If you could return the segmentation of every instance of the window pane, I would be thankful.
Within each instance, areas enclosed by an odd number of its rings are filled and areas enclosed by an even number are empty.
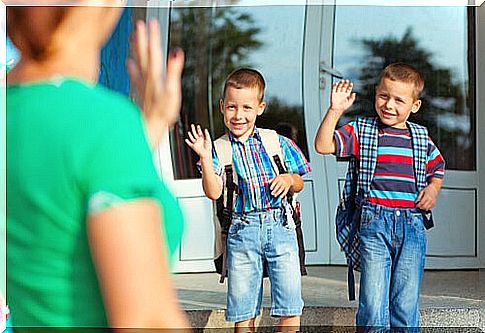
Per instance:
[[[342,124],[359,115],[374,115],[374,89],[380,72],[387,64],[399,61],[408,63],[421,70],[425,80],[425,90],[422,98],[422,106],[417,114],[411,115],[410,120],[428,127],[431,137],[444,156],[447,163],[447,169],[464,170],[476,170],[475,109],[474,55],[468,45],[474,43],[474,25],[473,10],[465,7],[386,7],[364,6],[337,6],[336,14],[334,66],[355,83],[354,88],[358,95],[356,103],[342,120]]]
[[[2,71],[7,72],[16,65],[20,58],[20,54],[8,36],[6,38],[6,53],[5,60],[6,60],[5,64],[1,64]]]
[[[304,126],[302,91],[302,56],[305,6],[255,6],[251,7],[175,8],[171,10],[170,36],[170,47],[180,46],[186,51],[186,63],[183,79],[183,105],[180,119],[171,134],[172,157],[175,179],[197,178],[201,176],[195,167],[198,157],[183,143],[191,122],[209,128],[212,138],[220,137],[225,131],[222,115],[219,110],[219,102],[224,78],[234,69],[241,66],[250,66],[262,72],[267,84],[265,99],[267,103],[267,109],[257,122],[257,126],[276,129],[277,125],[282,129],[287,122],[291,131],[295,132],[297,142],[308,158],[308,151]]]

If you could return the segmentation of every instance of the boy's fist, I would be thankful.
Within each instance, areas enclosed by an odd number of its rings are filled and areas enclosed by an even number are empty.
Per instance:
[[[438,195],[439,189],[434,186],[433,184],[430,184],[427,186],[420,192],[416,201],[416,207],[420,209],[425,211],[430,210],[435,207],[437,197]]]
[[[331,94],[331,100],[330,109],[338,112],[341,114],[349,108],[354,102],[356,97],[356,93],[352,93],[353,84],[348,80],[341,80],[340,82],[333,84]]]
[[[198,154],[201,159],[208,158],[212,158],[212,141],[208,130],[206,129],[202,130],[200,125],[195,126],[194,124],[191,124],[191,131],[188,132],[188,138],[185,139],[186,144]]]
[[[293,179],[291,174],[283,174],[276,176],[272,181],[271,179],[270,186],[271,193],[274,197],[278,197],[284,198],[290,189],[293,185],[294,184]]]

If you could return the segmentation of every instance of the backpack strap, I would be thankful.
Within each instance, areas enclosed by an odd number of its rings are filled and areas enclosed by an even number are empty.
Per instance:
[[[234,169],[233,163],[231,142],[227,134],[214,141],[214,147],[216,151],[219,162],[224,168],[223,181],[223,187],[221,196],[216,201],[216,214],[220,225],[215,225],[216,238],[220,234],[221,239],[220,242],[215,241],[216,247],[216,256],[222,254],[222,263],[220,283],[223,283],[227,274],[227,249],[226,245],[228,232],[231,222],[234,205],[235,194],[237,190],[237,175]]]
[[[377,158],[378,132],[377,118],[359,118],[357,121],[357,133],[359,144],[360,163],[359,164],[358,190],[362,189],[366,198],[369,191],[370,185],[372,181],[375,169]],[[428,136],[428,132],[425,127],[411,122],[406,122],[411,133],[414,159],[414,165],[417,189],[420,191],[426,186],[426,171],[425,167],[427,158]]]
[[[234,203],[233,200],[228,200],[228,193],[233,192],[237,189],[237,183],[238,179],[237,174],[235,170],[233,162],[232,147],[231,142],[228,135],[226,134],[214,141],[214,145],[220,165],[222,165],[224,170],[223,179],[223,195],[225,200],[225,206],[233,207]]]
[[[270,158],[273,168],[277,175],[281,174],[288,173],[284,164],[285,159],[284,158],[283,153],[279,139],[279,135],[276,131],[268,129],[260,129],[258,128],[263,146]],[[288,202],[292,204],[292,208],[295,203],[297,194],[290,191],[287,196]]]
[[[370,185],[373,178],[377,160],[378,144],[378,135],[377,118],[357,118],[357,136],[359,144],[359,166],[357,182],[357,194],[362,190],[363,199],[365,200],[370,190]]]
[[[274,170],[278,175],[288,173],[288,171],[284,165],[284,159],[279,137],[276,131],[267,129],[258,129],[259,131],[263,146],[270,157]],[[301,275],[307,275],[305,263],[305,254],[303,234],[301,226],[301,220],[299,204],[296,200],[297,194],[290,190],[286,197],[289,210],[286,214],[290,214],[295,224],[295,230],[299,252],[300,270]]]
[[[377,118],[359,118],[356,120],[357,126],[357,131],[356,135],[359,143],[359,152],[360,158],[357,163],[353,158],[350,160],[346,177],[345,185],[340,204],[341,209],[354,209],[351,207],[345,207],[345,203],[352,205],[355,201],[358,206],[361,200],[365,200],[369,192],[375,169],[377,163],[378,133]],[[353,269],[360,270],[360,251],[358,246],[359,240],[357,225],[341,227],[341,231],[337,231],[337,238],[342,248],[346,254],[348,265],[348,282],[349,300],[355,300],[355,283]],[[426,167],[428,140],[428,132],[426,128],[411,122],[407,123],[411,134],[414,160],[414,166],[417,189],[420,191],[426,186]],[[353,219],[352,224],[356,223],[357,219]]]
[[[278,174],[282,173],[278,166],[278,165],[275,159],[276,155],[279,158],[280,162],[284,161],[283,155],[281,147],[279,140],[279,137],[276,131],[268,129],[258,129],[263,146],[269,156],[273,166],[274,171]]]
[[[414,159],[414,166],[416,182],[418,192],[421,192],[426,186],[426,164],[427,160],[428,138],[428,132],[426,127],[410,122],[406,123],[411,133]]]
[[[213,142],[217,155],[220,165],[222,165],[224,169],[226,165],[233,165],[232,153],[232,149],[231,142],[229,138],[228,134],[224,134],[224,135]],[[233,172],[233,179],[237,181],[237,178],[235,174]]]
[[[263,146],[270,158],[273,168],[277,175],[281,174],[288,173],[284,164],[285,159],[284,158],[283,153],[279,139],[279,135],[276,131],[268,129],[260,129],[258,128]],[[293,198],[289,198],[288,202],[292,202],[296,198],[296,194],[292,193]]]
[[[341,200],[341,208],[346,209],[352,212],[352,216],[348,226],[341,226],[340,231],[337,232],[337,239],[346,253],[348,265],[347,279],[349,300],[355,300],[355,283],[354,270],[360,271],[360,263],[359,234],[360,222],[358,218],[357,219],[359,208],[369,192],[372,179],[374,174],[377,158],[378,135],[377,118],[358,118],[356,121],[356,134],[359,145],[359,161],[352,157],[349,162],[346,178],[343,196]],[[351,207],[343,207],[345,202]]]

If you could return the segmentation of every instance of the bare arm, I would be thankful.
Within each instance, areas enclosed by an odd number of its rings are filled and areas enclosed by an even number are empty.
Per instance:
[[[110,325],[117,328],[126,327],[153,327],[174,328],[189,327],[189,323],[179,305],[170,277],[164,238],[162,232],[160,207],[155,201],[148,199],[139,199],[119,205],[89,216],[88,223],[88,233],[91,249],[99,280]]]
[[[355,100],[356,94],[352,92],[352,83],[346,80],[333,85],[332,89],[330,106],[316,134],[314,145],[317,152],[323,154],[330,154],[335,153],[336,148],[334,138],[334,132],[341,115],[352,105]]]
[[[206,158],[201,158],[202,176],[202,184],[204,192],[209,199],[214,200],[218,199],[222,193],[223,183],[222,178],[215,173],[213,169],[212,160],[212,156],[210,159]]]
[[[304,182],[302,177],[298,174],[291,174],[293,181],[293,183],[292,188],[293,192],[298,193],[302,191],[304,187]]]
[[[203,132],[199,125],[196,126],[192,124],[191,129],[188,133],[188,137],[185,141],[187,145],[197,153],[200,158],[202,171],[202,184],[204,192],[209,199],[213,200],[217,200],[222,193],[223,183],[221,177],[214,172],[212,158],[212,141],[209,133],[206,128]]]

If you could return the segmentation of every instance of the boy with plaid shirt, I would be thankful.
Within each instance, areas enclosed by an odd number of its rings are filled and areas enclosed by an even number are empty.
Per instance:
[[[347,124],[335,131],[339,118],[354,102],[356,94],[352,92],[352,83],[346,80],[333,85],[331,96],[331,104],[314,140],[317,152],[324,154],[332,153],[339,157],[354,156],[358,161],[358,183],[362,197],[359,234],[360,266],[361,273],[359,303],[356,320],[357,326],[374,328],[397,327],[417,328],[419,324],[419,292],[424,269],[426,249],[426,235],[422,213],[434,207],[444,174],[444,160],[436,146],[428,136],[425,128],[407,121],[410,114],[418,112],[421,105],[420,95],[425,84],[419,72],[411,66],[400,63],[388,65],[382,72],[376,89],[375,106],[378,118],[363,118]]]
[[[262,134],[263,130],[255,127],[256,118],[263,113],[265,106],[264,97],[265,81],[258,71],[247,68],[234,70],[226,79],[222,98],[220,102],[220,109],[224,117],[224,123],[230,132],[228,136],[231,144],[234,169],[237,175],[238,188],[230,227],[228,231],[227,256],[228,287],[226,320],[235,322],[236,328],[248,327],[254,331],[254,319],[260,313],[262,297],[263,275],[263,267],[266,263],[271,285],[271,294],[272,302],[271,315],[280,317],[279,326],[298,328],[303,306],[299,257],[294,223],[285,210],[286,201],[285,197],[288,191],[299,192],[303,189],[302,175],[312,170],[300,150],[290,139],[277,135],[288,174],[278,174],[272,165],[271,158],[263,145]],[[218,200],[223,190],[223,181],[224,171],[213,146],[208,130],[193,125],[185,142],[199,155],[202,172],[202,183],[205,194],[212,200]]]

